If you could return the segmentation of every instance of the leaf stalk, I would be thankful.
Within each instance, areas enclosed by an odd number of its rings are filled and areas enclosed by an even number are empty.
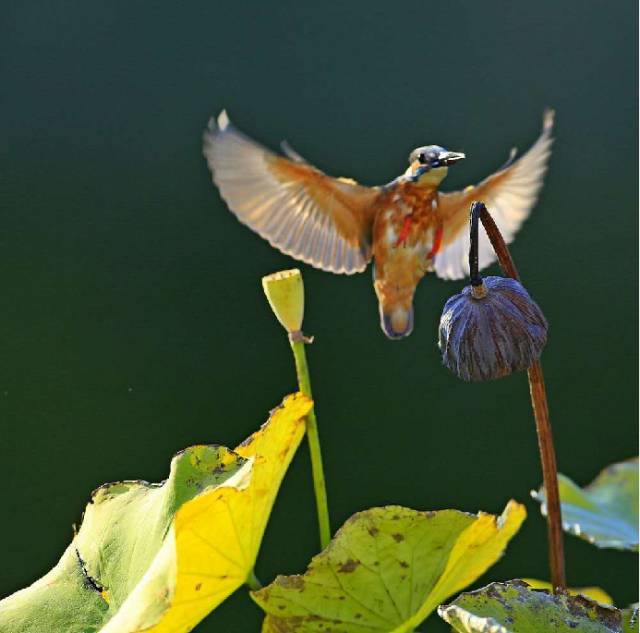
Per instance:
[[[251,570],[245,582],[246,585],[253,591],[257,591],[263,587],[262,583],[260,581],[257,577],[253,568]]]

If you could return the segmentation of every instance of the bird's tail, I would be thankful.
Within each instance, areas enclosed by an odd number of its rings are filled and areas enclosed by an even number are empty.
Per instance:
[[[414,322],[414,315],[413,306],[404,307],[396,305],[389,309],[384,306],[380,302],[380,321],[381,327],[385,334],[389,339],[396,340],[402,339],[410,335],[413,330]]]

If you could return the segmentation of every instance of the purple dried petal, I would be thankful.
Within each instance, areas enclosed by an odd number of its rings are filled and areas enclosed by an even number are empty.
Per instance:
[[[544,315],[522,285],[514,279],[491,276],[483,279],[488,293],[484,298],[477,299],[472,296],[470,286],[465,287],[461,293],[449,299],[444,307],[439,329],[439,344],[444,365],[465,381],[484,381],[503,377],[515,371],[527,369],[539,358],[546,343],[548,326]]]

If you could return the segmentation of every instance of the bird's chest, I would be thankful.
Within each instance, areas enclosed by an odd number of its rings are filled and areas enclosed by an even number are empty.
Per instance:
[[[374,257],[378,259],[395,255],[414,255],[423,259],[430,253],[435,241],[439,223],[438,218],[438,196],[437,191],[420,191],[418,187],[390,192],[382,202],[374,223],[373,236]]]

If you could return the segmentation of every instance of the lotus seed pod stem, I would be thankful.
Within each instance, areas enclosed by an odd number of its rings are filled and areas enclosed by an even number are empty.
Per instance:
[[[313,339],[303,336],[302,329],[304,310],[304,287],[301,273],[297,268],[272,274],[262,278],[262,284],[269,303],[278,320],[287,332],[294,359],[299,390],[311,399],[313,397],[305,347]],[[314,406],[306,417],[306,431],[309,447],[321,548],[324,549],[330,542],[331,534],[326,487],[317,420]]]
[[[557,467],[544,378],[541,362],[537,359],[528,370],[531,400],[535,419],[542,466],[544,487],[547,497],[547,519],[551,580],[554,592],[559,588],[564,590],[566,583],[561,508],[557,476]],[[519,281],[519,275],[508,248],[496,224],[483,203],[476,202],[471,205],[471,213],[479,216],[490,240],[505,275]]]

